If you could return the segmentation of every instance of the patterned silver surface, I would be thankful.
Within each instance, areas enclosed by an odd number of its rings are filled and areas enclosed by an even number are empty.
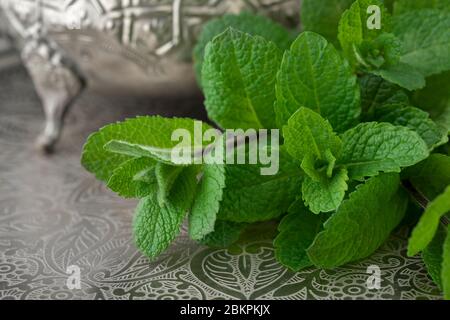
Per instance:
[[[138,252],[132,242],[130,223],[135,202],[123,200],[115,196],[81,168],[79,162],[81,146],[88,134],[105,124],[139,114],[159,113],[167,115],[205,117],[198,107],[202,100],[199,96],[162,97],[150,99],[108,98],[86,94],[69,113],[59,152],[48,159],[34,153],[30,140],[40,131],[40,113],[38,99],[24,70],[18,68],[0,72],[0,299],[262,299],[440,299],[441,295],[428,277],[420,258],[405,258],[405,234],[401,232],[394,236],[372,257],[364,261],[333,270],[324,271],[312,268],[298,273],[291,273],[275,262],[271,242],[250,243],[235,251],[208,249],[187,239],[185,230],[168,251],[155,261],[150,261]],[[381,290],[370,290],[366,288],[367,267],[374,264],[381,267]],[[80,266],[82,286],[80,290],[68,290],[66,268],[71,265]]]

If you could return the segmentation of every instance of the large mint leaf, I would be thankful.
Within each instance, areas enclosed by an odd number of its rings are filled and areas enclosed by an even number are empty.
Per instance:
[[[413,256],[425,249],[432,240],[438,228],[441,217],[450,212],[450,185],[443,193],[430,202],[416,227],[415,227],[409,240],[408,249],[408,255]]]
[[[143,253],[152,258],[163,252],[176,237],[180,231],[181,224],[186,214],[192,203],[196,188],[198,169],[195,167],[186,167],[180,176],[167,201],[161,206],[155,193],[141,200],[136,210],[135,217],[133,223],[134,236],[136,244]]]
[[[340,138],[334,132],[330,124],[318,114],[310,109],[301,107],[288,121],[288,124],[283,127],[283,134],[285,141],[285,146],[290,155],[301,162],[307,154],[313,154],[318,160],[327,160],[326,151],[330,152],[336,157],[340,156],[342,145]]]
[[[433,154],[424,161],[412,167],[405,170],[402,174],[403,178],[409,180],[418,191],[430,200],[433,199],[442,193],[446,187],[450,185],[450,157],[442,154]]]
[[[390,123],[394,125],[403,126],[407,127],[417,132],[427,144],[430,149],[432,149],[449,141],[447,134],[443,134],[442,129],[434,122],[430,119],[428,113],[417,108],[402,104],[389,104],[375,110],[373,120]]]
[[[201,82],[201,74],[204,57],[205,48],[210,41],[230,27],[243,32],[256,36],[260,36],[276,44],[280,49],[284,50],[288,48],[293,39],[289,31],[280,25],[274,22],[270,19],[263,16],[253,14],[246,12],[244,12],[238,15],[227,14],[219,18],[210,20],[204,25],[201,33],[196,43],[193,54],[195,69],[198,81]]]
[[[413,11],[393,17],[393,31],[403,43],[403,47],[401,59],[402,62],[413,66],[419,70],[425,77],[445,71],[450,70],[450,34],[450,12],[432,9]]]
[[[276,218],[285,213],[298,194],[301,186],[301,171],[297,163],[292,160],[285,152],[280,152],[279,170],[277,174],[273,175],[261,175],[261,165],[242,164],[228,165],[225,168],[226,186],[223,192],[223,198],[218,215],[218,219],[239,222],[254,222],[270,220]]]
[[[214,121],[223,128],[239,128],[243,129],[256,128],[276,128],[273,106],[275,99],[275,87],[276,75],[281,62],[282,54],[275,44],[258,36],[253,36],[233,29],[229,29],[209,43],[206,48],[202,74],[202,80],[203,90],[206,98],[205,105],[210,119]]]
[[[195,121],[192,119],[170,118],[165,118],[157,116],[139,117],[132,119],[128,119],[123,122],[112,124],[102,128],[98,132],[91,134],[84,147],[81,161],[84,167],[89,171],[95,174],[98,179],[107,182],[115,169],[128,160],[141,156],[132,154],[120,153],[115,153],[105,150],[104,146],[113,140],[117,140],[126,144],[135,144],[158,149],[163,149],[172,148],[178,145],[180,141],[172,141],[171,137],[173,132],[178,129],[186,129],[191,135],[193,141],[182,141],[187,145],[202,145],[202,133],[211,127],[205,124],[202,124],[201,135],[194,135],[194,125]]]
[[[302,24],[305,31],[312,31],[322,35],[329,41],[338,46],[337,35],[338,25],[342,14],[346,9],[350,7],[354,0],[302,0],[301,17]]]
[[[316,181],[306,176],[302,186],[302,196],[305,203],[313,213],[317,214],[323,212],[330,212],[336,210],[339,206],[344,198],[348,187],[347,182],[348,180],[347,169],[342,169],[332,177],[323,179]]]
[[[307,251],[309,257],[315,266],[326,268],[334,268],[353,261],[368,257],[381,245],[385,242],[389,235],[402,219],[406,209],[408,200],[407,196],[399,192],[400,180],[398,174],[382,174],[367,181],[362,185],[358,186],[348,199],[343,202],[336,213],[324,224],[324,231],[319,233]]]
[[[409,104],[409,98],[405,91],[400,88],[396,85],[389,82],[378,76],[368,74],[363,76],[359,79],[361,90],[361,96],[362,108],[363,112],[370,114],[372,113],[372,111],[386,104],[402,103]]]
[[[406,127],[396,126],[386,123],[375,123],[364,123],[344,133],[342,137],[343,145],[343,156],[338,162],[347,167],[350,178],[359,179],[376,175],[380,172],[400,172],[400,168],[412,166],[425,159],[429,156],[428,146],[417,133]]]
[[[312,243],[318,232],[322,230],[322,226],[328,216],[324,215],[314,215],[306,209],[301,201],[296,201],[289,210],[289,214],[282,219],[278,227],[279,233],[274,241],[275,253],[277,259],[280,263],[294,271],[298,271],[312,265],[307,255],[306,250]]]
[[[201,240],[200,238],[200,243],[211,247],[220,248],[227,248],[239,240],[240,237],[247,224],[243,223],[238,223],[229,221],[217,220],[214,226],[214,231],[205,235]]]
[[[426,266],[428,272],[431,277],[438,287],[442,289],[442,283],[441,276],[442,272],[443,250],[444,242],[446,238],[447,234],[445,226],[440,226],[433,239],[429,245],[423,250],[422,254],[422,258]]]
[[[192,239],[199,240],[208,234],[214,231],[214,227],[216,222],[216,217],[219,210],[225,186],[225,169],[223,165],[203,165],[203,174],[189,217],[189,234]]]
[[[341,132],[354,125],[360,114],[360,95],[357,82],[347,61],[344,60],[332,45],[328,43],[326,39],[319,35],[312,32],[303,32],[292,45],[290,50],[285,53],[277,79],[276,89],[277,93],[277,100],[275,109],[278,126],[281,127],[287,123],[289,119],[301,106],[314,110],[328,120],[336,131]]]
[[[442,271],[441,275],[443,291],[444,291],[444,297],[446,300],[450,300],[450,226],[448,227],[447,228],[447,235],[446,239],[444,243],[443,254]]]
[[[154,175],[154,168],[156,164],[154,160],[147,158],[138,158],[129,160],[121,165],[121,166],[115,169],[107,184],[108,187],[113,191],[126,198],[143,198],[158,190],[156,179]],[[141,174],[149,172],[148,177],[153,176],[153,181],[143,181],[140,178]]]

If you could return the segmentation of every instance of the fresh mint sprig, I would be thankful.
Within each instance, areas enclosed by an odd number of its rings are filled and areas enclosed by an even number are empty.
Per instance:
[[[104,127],[89,137],[83,151],[82,164],[113,191],[124,197],[140,199],[133,225],[135,241],[142,252],[153,259],[165,250],[180,232],[181,225],[187,217],[190,238],[213,247],[227,247],[239,241],[248,230],[257,228],[263,223],[279,224],[277,234],[273,235],[276,259],[282,264],[295,271],[311,266],[333,268],[368,257],[384,242],[417,202],[425,211],[413,228],[408,248],[409,256],[421,252],[430,274],[443,291],[445,298],[450,299],[450,237],[447,224],[450,208],[450,162],[448,137],[450,125],[450,7],[447,0],[426,1],[420,0],[304,0],[302,9],[303,31],[293,40],[291,32],[264,18],[247,13],[236,16],[228,15],[206,25],[194,54],[197,73],[206,98],[205,105],[210,119],[221,129],[275,129],[281,132],[280,147],[272,142],[264,146],[241,139],[238,147],[248,150],[266,148],[278,156],[277,170],[271,175],[261,175],[261,163],[201,163],[199,156],[213,144],[226,148],[223,139],[201,139],[211,127],[202,123],[200,130],[193,119],[140,117]],[[180,144],[194,153],[193,163],[174,162],[172,150]],[[173,131],[183,129],[195,138],[184,141],[173,139]],[[380,19],[380,28],[368,28],[367,19]],[[373,16],[378,7],[380,16]]]

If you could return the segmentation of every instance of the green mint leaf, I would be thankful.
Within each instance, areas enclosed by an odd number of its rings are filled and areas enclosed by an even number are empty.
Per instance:
[[[316,181],[306,176],[302,186],[302,196],[305,203],[313,213],[318,214],[322,212],[330,212],[336,210],[342,202],[348,189],[347,183],[348,179],[347,170],[342,168],[336,175],[331,178],[323,179]]]
[[[156,192],[147,197],[142,199],[138,205],[133,223],[134,236],[136,244],[143,253],[152,258],[164,251],[180,232],[180,228],[184,218],[192,203],[196,188],[198,169],[195,167],[187,167],[180,175],[179,180],[174,186],[172,191],[167,201],[161,206],[158,201]]]
[[[447,230],[447,235],[446,239],[444,243],[443,254],[442,271],[441,276],[442,282],[442,286],[444,293],[444,297],[446,300],[450,300],[450,227],[448,227]]]
[[[362,108],[363,112],[370,114],[374,110],[386,104],[402,103],[409,104],[409,98],[405,91],[400,88],[396,85],[387,81],[382,78],[378,76],[368,74],[363,76],[359,79],[361,90],[361,94]]]
[[[443,251],[444,242],[446,238],[446,228],[440,225],[436,234],[430,244],[423,250],[422,254],[422,258],[429,274],[433,280],[438,286],[442,290],[442,282],[441,275],[442,271]]]
[[[263,16],[253,14],[246,12],[237,15],[227,14],[219,18],[210,20],[209,22],[204,25],[193,52],[194,65],[198,81],[201,83],[201,74],[204,57],[205,49],[208,43],[214,39],[218,35],[222,33],[230,27],[237,30],[256,36],[260,36],[276,44],[280,49],[284,50],[288,48],[293,39],[289,31],[282,26]]]
[[[440,195],[450,183],[450,157],[442,154],[432,154],[428,159],[402,172],[402,178],[410,181],[416,189],[420,191],[423,195],[429,199],[433,199]]]
[[[450,0],[395,0],[394,7],[394,14],[399,15],[410,11],[424,9],[433,9],[450,10]]]
[[[229,221],[217,220],[214,227],[214,231],[208,234],[200,240],[200,243],[211,247],[218,248],[228,248],[233,244],[238,241],[243,231],[247,225],[246,223],[238,223]]]
[[[408,249],[408,255],[413,256],[427,247],[427,246],[432,240],[438,228],[441,217],[450,212],[450,185],[443,193],[430,202],[416,227],[415,227],[409,240]]]
[[[98,179],[107,182],[116,168],[134,157],[142,157],[138,154],[116,153],[105,150],[104,146],[114,140],[133,145],[140,145],[157,149],[168,149],[176,146],[180,143],[176,141],[171,141],[171,136],[174,131],[178,129],[185,129],[193,135],[196,140],[198,138],[194,134],[194,126],[195,121],[192,119],[170,118],[165,118],[157,116],[139,117],[132,119],[128,119],[123,122],[109,125],[90,135],[84,147],[81,161],[83,166],[89,171],[95,174]],[[182,141],[189,145],[202,145],[202,141]],[[202,139],[203,132],[212,127],[202,124],[202,132],[198,139]]]
[[[388,66],[378,70],[373,70],[372,73],[376,75],[380,76],[386,80],[398,85],[406,89],[411,91],[420,89],[426,86],[426,82],[424,76],[417,70],[413,66],[403,63],[399,63],[399,64]]]
[[[158,185],[158,200],[161,207],[168,197],[176,180],[184,169],[183,167],[177,166],[173,166],[167,165],[163,163],[157,163],[155,169],[155,174]]]
[[[357,52],[363,44],[364,41],[373,41],[384,32],[389,24],[388,18],[388,14],[381,2],[378,0],[356,0],[349,9],[344,12],[339,23],[338,34],[338,38],[344,53],[347,58],[353,66],[357,65],[359,61],[358,53]],[[370,15],[368,12],[368,7],[376,4],[381,10],[381,29],[370,29],[366,26]]]
[[[323,229],[322,225],[326,221],[327,215],[314,215],[305,208],[301,200],[294,203],[289,210],[289,214],[282,219],[278,227],[279,234],[277,236],[274,241],[275,255],[278,261],[285,266],[294,271],[298,271],[312,265],[307,255],[306,250],[312,243],[318,232]]]
[[[189,217],[189,234],[192,239],[196,240],[200,240],[208,234],[214,231],[214,227],[216,222],[216,217],[219,210],[225,186],[225,167],[222,165],[203,165],[203,175],[197,191],[196,195]]]
[[[407,127],[417,132],[428,145],[429,149],[433,149],[438,146],[448,142],[448,138],[447,134],[444,134],[439,126],[430,119],[428,113],[417,108],[401,104],[389,104],[375,110],[374,115],[374,120],[381,122],[387,122],[394,125]]]
[[[327,40],[335,45],[338,45],[337,36],[338,25],[342,14],[346,9],[350,7],[354,0],[302,0],[301,17],[302,24],[305,31],[311,31],[323,35]]]
[[[393,32],[403,43],[403,48],[401,62],[413,66],[421,72],[424,76],[428,76],[450,70],[450,59],[447,58],[450,56],[450,12],[431,9],[413,11],[393,17]]]
[[[312,153],[316,159],[325,161],[328,157],[325,151],[329,150],[335,157],[339,157],[342,149],[342,143],[339,137],[334,133],[333,129],[327,120],[323,119],[319,114],[309,109],[301,107],[296,113],[294,113],[288,121],[287,125],[283,127],[283,134],[285,141],[285,145],[286,149],[290,155],[301,162],[303,161],[305,156]]]
[[[107,184],[110,189],[125,198],[143,198],[158,190],[156,179],[154,176],[154,168],[156,164],[154,160],[147,158],[138,158],[129,160],[124,163],[119,167],[115,169]],[[143,181],[139,177],[145,172],[152,172],[154,179],[153,181],[149,180]]]
[[[381,245],[385,242],[392,230],[399,224],[403,217],[406,209],[408,200],[407,196],[399,191],[400,180],[398,174],[383,174],[379,176],[371,178],[357,188],[341,205],[338,210],[324,225],[324,231],[319,233],[307,251],[309,257],[315,266],[326,268],[334,268],[353,261],[368,257]]]
[[[233,29],[229,29],[207,44],[202,73],[202,81],[205,98],[205,104],[209,118],[223,128],[236,128],[247,129],[272,128],[276,127],[273,105],[275,101],[275,84],[277,72],[281,63],[282,53],[275,44],[258,36],[253,36]]]
[[[275,110],[278,124],[280,128],[287,123],[290,117],[302,106],[316,111],[329,121],[337,132],[341,132],[349,128],[357,122],[360,114],[360,94],[357,82],[347,61],[342,58],[335,48],[320,35],[310,32],[303,32],[292,45],[290,50],[285,53],[277,79],[276,89],[277,99]]]
[[[348,170],[350,178],[355,179],[361,179],[376,175],[380,172],[400,172],[401,168],[412,166],[427,158],[429,155],[428,147],[421,137],[417,133],[406,127],[396,126],[386,123],[363,123],[354,128],[349,130],[343,134],[342,138],[343,144],[343,154],[338,163],[345,165]]]
[[[246,222],[250,223],[260,221],[267,221],[278,217],[285,212],[299,193],[301,186],[301,171],[296,163],[286,153],[280,150],[279,172],[274,175],[261,175],[261,165],[243,164],[229,165],[225,166],[226,186],[223,192],[223,198],[218,215],[218,219],[239,222]]]

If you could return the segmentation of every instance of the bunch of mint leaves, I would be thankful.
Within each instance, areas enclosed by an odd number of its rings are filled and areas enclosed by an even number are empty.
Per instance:
[[[210,120],[222,129],[281,129],[283,143],[280,149],[280,170],[275,176],[262,176],[257,165],[223,165],[217,164],[179,165],[170,160],[170,150],[178,144],[170,139],[173,131],[182,128],[194,134],[194,119],[141,117],[106,126],[90,136],[83,150],[82,165],[122,197],[140,199],[133,222],[136,245],[149,257],[155,257],[164,251],[180,232],[181,226],[187,215],[189,235],[192,239],[213,247],[228,247],[239,240],[246,231],[269,221],[278,227],[273,235],[276,257],[280,263],[295,271],[308,267],[333,268],[368,257],[383,244],[395,228],[402,224],[410,226],[412,231],[407,255],[421,254],[431,277],[443,291],[445,298],[450,299],[450,240],[448,223],[450,208],[450,162],[448,138],[450,127],[450,0],[303,0],[301,13],[302,33],[294,33],[267,19],[253,14],[227,15],[206,25],[194,51],[195,69],[206,99],[205,104]],[[381,28],[369,28],[370,5],[379,7]],[[211,142],[191,141],[192,148],[204,149]],[[212,128],[204,122],[202,131]]]

